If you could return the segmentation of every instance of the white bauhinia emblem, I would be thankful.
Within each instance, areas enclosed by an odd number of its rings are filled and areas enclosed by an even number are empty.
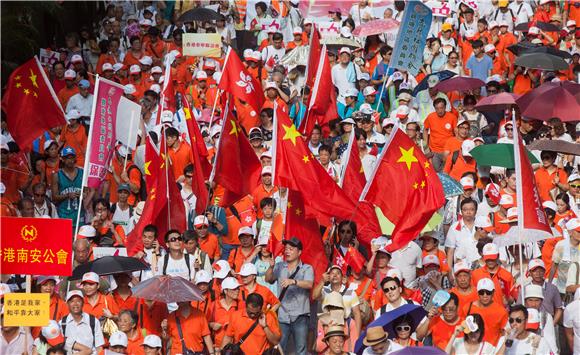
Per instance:
[[[246,94],[250,94],[251,92],[255,91],[252,82],[252,77],[249,75],[246,76],[243,72],[240,72],[240,80],[236,82],[237,85],[243,88],[245,88]]]

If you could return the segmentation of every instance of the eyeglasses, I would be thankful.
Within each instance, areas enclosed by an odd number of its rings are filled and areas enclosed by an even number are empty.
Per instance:
[[[407,325],[405,326],[398,326],[396,327],[396,331],[400,331],[398,332],[405,331],[410,331],[411,329],[411,327]]]
[[[580,184],[570,184],[569,186],[573,188],[580,188]]]
[[[515,322],[519,324],[520,324],[525,320],[521,318],[511,318],[510,316],[509,321],[510,325],[511,324]]]
[[[397,289],[399,287],[397,286],[390,286],[392,287],[387,287],[383,288],[383,291],[386,292],[393,291]]]
[[[457,311],[457,307],[453,307],[449,308],[450,307],[448,307],[442,308],[442,311],[445,312],[453,312]]]
[[[479,290],[478,293],[480,295],[492,295],[493,293],[493,291],[485,290]]]
[[[353,232],[349,229],[343,229],[339,230],[339,233],[351,233]]]
[[[181,237],[173,237],[169,239],[169,242],[174,242],[179,241],[179,242],[183,241],[183,238]]]
[[[513,128],[509,127],[506,127],[505,130],[508,131],[513,131]]]

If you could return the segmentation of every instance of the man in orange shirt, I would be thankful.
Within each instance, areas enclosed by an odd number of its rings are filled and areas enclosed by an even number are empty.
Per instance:
[[[463,307],[461,315],[466,316],[472,314],[478,314],[483,318],[484,324],[484,336],[483,340],[495,346],[497,345],[499,339],[503,334],[508,319],[508,315],[504,306],[493,301],[494,297],[495,287],[494,282],[488,278],[482,278],[477,284],[478,300],[465,305]]]
[[[492,59],[492,65],[493,63],[491,74],[494,75],[499,75],[502,79],[506,78],[507,71],[507,67],[505,63],[504,59],[500,54],[499,56],[496,47],[492,44],[487,44],[484,48],[485,53]]]
[[[254,248],[254,240],[255,234],[251,227],[244,226],[239,229],[238,234],[238,238],[240,242],[240,246],[234,250],[229,253],[228,263],[234,272],[239,272],[243,264],[249,262],[257,256],[259,251],[258,248]]]
[[[209,222],[208,218],[204,215],[199,215],[194,218],[194,227],[199,237],[199,248],[205,252],[209,257],[212,263],[220,258],[220,250],[217,236],[213,234],[208,231],[209,226]]]
[[[445,157],[444,153],[445,149],[445,145],[448,139],[454,137],[454,129],[457,125],[457,117],[455,114],[446,111],[446,100],[442,98],[436,98],[433,102],[435,112],[429,114],[426,118],[424,124],[423,140],[427,143],[433,153],[432,160],[434,169],[437,171],[441,171],[443,166]]]
[[[567,183],[568,176],[566,172],[555,165],[555,161],[557,156],[557,153],[549,151],[542,151],[541,156],[542,166],[535,173],[535,177],[540,197],[543,202],[552,200],[551,191],[556,188],[559,189],[555,196],[561,191],[567,191],[569,187]]]
[[[468,120],[462,118],[457,121],[456,127],[456,131],[455,136],[448,139],[445,144],[444,150],[445,158],[450,154],[461,149],[462,142],[469,138],[470,124]]]
[[[76,153],[77,158],[76,162],[76,166],[80,168],[84,168],[84,163],[87,146],[87,135],[85,127],[78,122],[82,114],[78,110],[72,109],[65,115],[68,123],[63,129],[61,133],[59,145],[62,146],[67,146],[73,148]]]
[[[263,214],[260,208],[260,202],[264,198],[271,197],[278,191],[277,187],[273,185],[272,176],[272,166],[266,166],[262,168],[261,177],[261,184],[252,192],[254,207],[258,212],[257,214],[257,218],[263,218]]]
[[[186,354],[190,352],[198,353],[202,353],[204,349],[204,345],[213,352],[214,346],[210,334],[208,322],[204,314],[199,310],[193,308],[189,302],[179,302],[177,310],[169,315],[167,319],[167,327],[163,330],[162,339],[171,341],[170,355],[182,354]]]
[[[131,206],[135,206],[138,201],[138,194],[141,187],[141,172],[134,164],[131,158],[131,154],[125,146],[121,145],[115,151],[115,156],[111,162],[111,171],[107,173],[106,183],[103,188],[103,197],[109,194],[108,198],[112,205],[118,202],[118,194],[117,190],[119,185],[124,184],[128,184],[131,190],[127,201]],[[125,166],[125,159],[127,156],[127,163]]]
[[[76,71],[70,69],[65,72],[64,76],[65,86],[57,93],[57,97],[63,108],[66,108],[68,101],[71,97],[80,92],[76,83]]]
[[[183,172],[186,166],[190,164],[194,164],[192,157],[191,148],[188,143],[179,141],[179,132],[176,128],[172,127],[168,127],[165,131],[167,150],[173,171],[174,176],[176,180],[183,175]]]
[[[259,294],[263,299],[263,310],[266,311],[276,312],[280,304],[280,302],[270,289],[256,282],[257,274],[258,274],[256,266],[252,263],[244,263],[242,266],[238,274],[241,278],[242,284],[240,295],[239,305],[244,306],[248,296],[251,294]]]
[[[88,272],[83,275],[81,282],[81,286],[84,297],[83,311],[99,319],[103,316],[110,319],[116,316],[119,312],[118,307],[112,296],[102,294],[99,290],[99,276],[93,272]]]
[[[226,334],[221,344],[223,348],[232,343],[238,343],[243,336],[247,333],[249,334],[241,345],[241,350],[248,354],[261,354],[268,348],[276,345],[280,342],[281,334],[279,324],[274,312],[270,311],[263,311],[264,299],[260,294],[252,293],[246,298],[246,307],[230,314],[229,325],[226,330]],[[254,327],[253,331],[249,332],[251,327]]]
[[[458,308],[460,313],[465,305],[472,303],[478,299],[478,295],[475,288],[471,282],[471,270],[468,264],[462,261],[458,261],[453,267],[455,282],[455,286],[448,291],[457,295],[458,299]],[[463,314],[460,315],[464,316]]]
[[[500,305],[511,303],[512,297],[510,295],[514,286],[514,279],[510,272],[503,268],[499,264],[499,250],[496,244],[488,243],[483,248],[483,260],[485,261],[485,265],[473,271],[472,278],[472,284],[475,285],[483,278],[490,278],[495,284],[494,302]]]
[[[461,149],[447,156],[443,170],[447,174],[458,181],[459,181],[466,172],[472,172],[477,173],[477,167],[475,159],[471,156],[470,151],[475,147],[475,143],[471,140],[468,139],[463,141],[461,145]]]
[[[423,322],[417,327],[416,332],[418,338],[421,339],[431,334],[432,336],[433,345],[443,350],[445,349],[452,336],[455,329],[464,319],[458,315],[459,307],[459,300],[457,295],[451,292],[449,300],[441,307],[441,311],[436,307],[432,307],[427,316],[429,320],[428,322]],[[462,337],[463,335],[463,331],[457,336]]]

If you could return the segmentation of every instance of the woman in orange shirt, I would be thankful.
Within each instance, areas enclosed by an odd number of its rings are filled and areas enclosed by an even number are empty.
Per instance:
[[[56,286],[58,279],[53,276],[39,276],[36,281],[40,293],[45,293],[50,295],[49,314],[50,319],[58,322],[65,316],[69,314],[68,305],[62,300],[57,292],[55,292]],[[32,327],[31,331],[34,338],[38,337],[41,331],[41,327]]]
[[[238,305],[237,301],[239,297],[240,285],[236,279],[232,277],[228,277],[223,280],[221,287],[222,287],[222,296],[219,300],[215,302],[210,319],[209,326],[213,334],[213,339],[215,344],[221,344],[226,332],[229,321],[229,313],[238,310]]]
[[[123,64],[129,67],[132,65],[141,65],[140,60],[145,54],[141,42],[140,37],[134,36],[130,38],[131,48],[127,52],[124,59]]]
[[[127,349],[127,354],[136,355],[144,355],[144,349],[142,345],[144,338],[142,329],[138,328],[138,315],[133,310],[129,310],[125,309],[119,313],[119,315],[117,323],[120,331],[124,332],[126,334],[128,342]]]
[[[70,146],[75,150],[77,158],[76,165],[82,169],[84,166],[84,162],[87,146],[87,135],[85,127],[79,123],[80,113],[76,110],[72,110],[67,113],[68,124],[63,129],[60,138],[60,146]]]
[[[59,170],[59,165],[60,161],[58,151],[58,145],[57,141],[47,140],[44,145],[45,150],[44,159],[39,159],[36,164],[38,170],[40,173],[42,183],[43,182],[48,186],[50,186],[52,182],[52,175]]]

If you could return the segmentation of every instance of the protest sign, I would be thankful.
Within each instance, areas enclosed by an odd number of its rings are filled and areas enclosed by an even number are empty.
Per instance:
[[[23,326],[40,327],[47,326],[49,322],[50,295],[47,293],[11,293],[4,295],[3,318],[3,326]]]
[[[116,131],[117,140],[132,150],[135,149],[137,141],[137,134],[141,117],[141,106],[138,104],[124,97],[121,97],[117,108]]]
[[[72,272],[72,220],[68,219],[2,217],[0,225],[2,239],[0,268],[3,274],[47,275],[70,276]]]
[[[183,54],[188,56],[212,57],[217,58],[221,56],[221,49],[222,45],[221,40],[221,35],[213,33],[185,33],[183,36]]]

